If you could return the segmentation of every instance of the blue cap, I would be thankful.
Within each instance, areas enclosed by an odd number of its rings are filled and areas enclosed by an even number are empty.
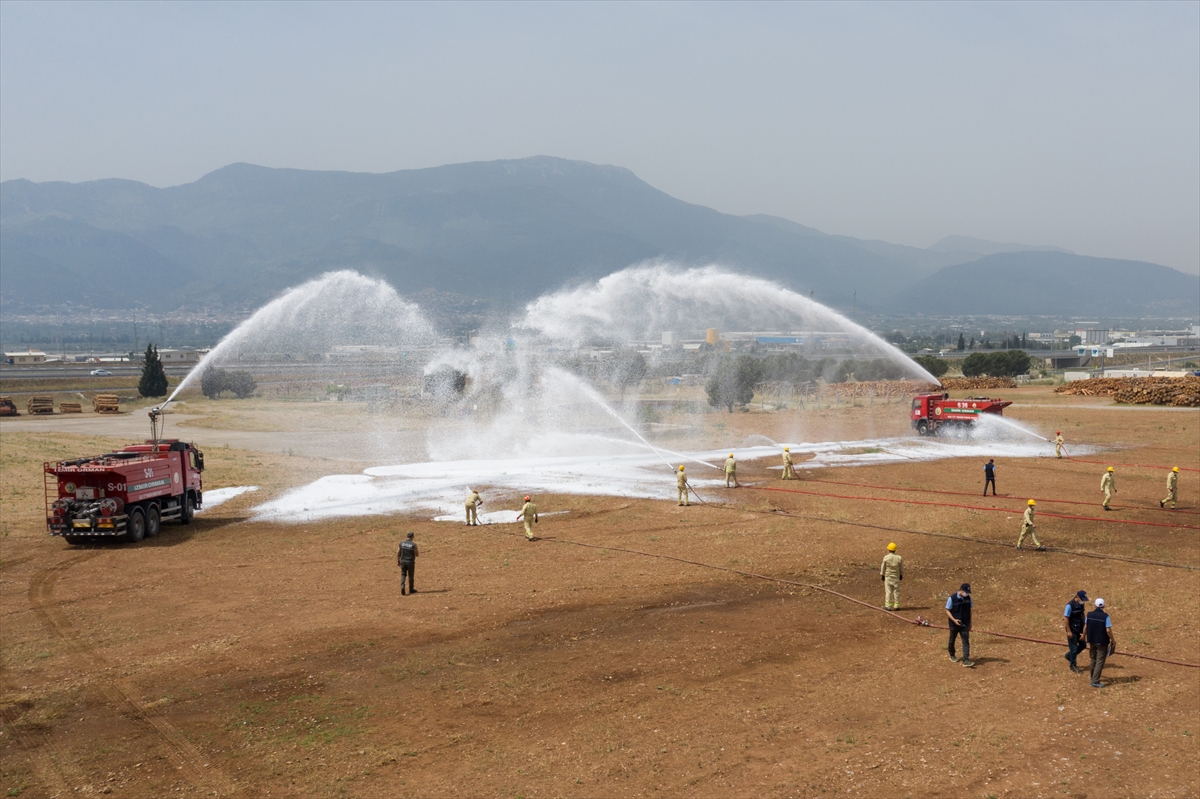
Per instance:
[[[970,593],[971,587],[969,583],[963,583],[958,590],[965,592]]]
[[[1088,601],[1088,597],[1086,591],[1080,589],[1077,593],[1078,598],[1084,601]]]

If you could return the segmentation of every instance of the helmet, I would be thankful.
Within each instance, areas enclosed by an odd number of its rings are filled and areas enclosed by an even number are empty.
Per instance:
[[[888,544],[887,549],[890,552],[895,552],[897,548],[897,545],[893,542],[892,542]]]
[[[784,449],[784,451],[790,451],[790,447],[785,446]]]
[[[733,452],[732,454],[731,452],[728,457],[731,458],[735,457],[734,456]]]
[[[524,497],[524,501],[528,502],[531,501],[531,496],[529,495],[527,495]]]
[[[1030,506],[1036,506],[1036,501],[1033,499],[1029,499],[1027,503]]]
[[[1110,466],[1107,469],[1108,472],[1115,472],[1114,467]]]
[[[1176,466],[1172,468],[1172,470],[1173,472],[1178,473],[1180,470],[1178,466]]]
[[[682,464],[678,467],[679,471],[683,471],[685,470],[685,466]]]
[[[1057,430],[1056,433],[1056,435],[1061,435],[1061,431],[1059,430]]]

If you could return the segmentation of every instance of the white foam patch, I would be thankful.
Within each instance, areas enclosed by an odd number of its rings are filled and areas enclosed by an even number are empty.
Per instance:
[[[293,490],[253,509],[257,520],[299,523],[328,518],[422,512],[442,521],[464,521],[463,506],[470,487],[480,489],[486,503],[490,495],[533,494],[569,494],[676,500],[675,470],[680,462],[686,463],[690,484],[709,499],[718,496],[715,489],[724,487],[724,473],[718,466],[731,451],[738,460],[780,459],[781,446],[756,446],[688,453],[670,453],[673,463],[664,463],[664,455],[652,452],[619,455],[609,453],[540,458],[514,458],[502,460],[462,460],[373,467],[358,475],[332,475]],[[813,458],[796,464],[796,468],[864,465],[970,457],[1003,459],[1053,456],[1053,446],[1044,442],[903,437],[790,445],[793,455],[812,453]],[[481,514],[481,518],[504,520],[513,510]]]
[[[522,523],[519,517],[520,511],[518,507],[511,510],[496,511],[485,513],[479,513],[477,517],[480,524],[518,524]],[[455,515],[443,515],[435,517],[433,521],[446,522],[454,522],[465,525],[465,510]],[[552,511],[545,514],[539,510],[538,517],[562,515],[569,513],[569,511]]]
[[[202,495],[203,503],[203,507],[195,512],[199,513],[212,509],[243,493],[255,492],[260,489],[256,486],[237,486],[204,491]]]

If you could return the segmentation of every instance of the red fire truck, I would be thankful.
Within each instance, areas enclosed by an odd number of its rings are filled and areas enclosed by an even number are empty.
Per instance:
[[[162,521],[176,520],[190,525],[194,513],[202,504],[203,453],[190,443],[158,437],[161,413],[156,409],[151,411],[152,439],[106,454],[44,464],[44,483],[47,525],[51,535],[64,537],[68,543],[79,544],[94,536],[109,537],[124,536],[126,540],[135,542],[158,535]]]
[[[1003,409],[1013,403],[1006,400],[978,397],[951,400],[948,393],[917,395],[912,401],[911,421],[920,436],[935,435],[946,430],[967,428],[975,424],[980,414],[989,414],[1002,415]]]

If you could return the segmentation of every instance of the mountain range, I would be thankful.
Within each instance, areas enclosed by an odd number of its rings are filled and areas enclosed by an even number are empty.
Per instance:
[[[672,198],[622,168],[544,157],[473,163],[380,174],[293,170],[234,163],[191,183],[164,189],[118,178],[77,184],[12,180],[0,183],[0,300],[6,310],[74,304],[94,308],[142,308],[163,312],[183,307],[252,307],[321,272],[346,267],[385,278],[403,294],[436,294],[459,303],[517,304],[564,285],[597,278],[637,262],[660,259],[689,265],[715,263],[770,279],[838,308],[926,314],[1186,315],[1200,313],[1200,279],[1157,264],[1086,257],[1057,248],[995,243],[954,235],[926,249],[828,234],[773,215],[734,216]]]

